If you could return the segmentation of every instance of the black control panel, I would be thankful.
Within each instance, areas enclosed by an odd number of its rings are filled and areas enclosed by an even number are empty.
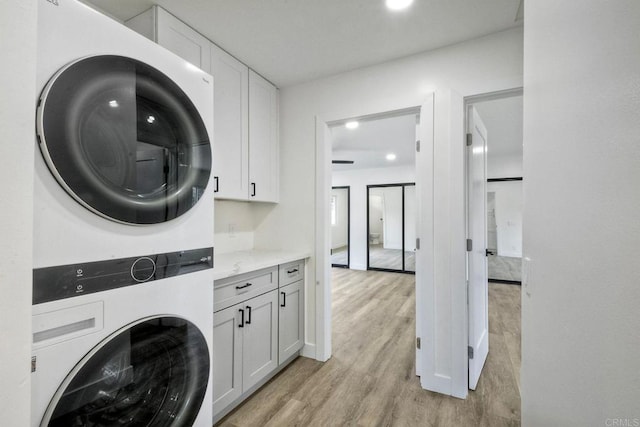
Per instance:
[[[198,249],[128,258],[115,259],[42,268],[33,270],[33,305],[37,304],[138,284],[213,268],[213,248]]]

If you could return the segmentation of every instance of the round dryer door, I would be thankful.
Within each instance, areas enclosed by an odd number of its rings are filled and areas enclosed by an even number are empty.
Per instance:
[[[189,98],[175,82],[155,68],[134,59],[118,56],[104,55],[85,58],[67,65],[50,80],[42,93],[38,110],[37,131],[41,150],[49,168],[62,187],[79,202],[92,211],[115,221],[134,224],[152,224],[168,221],[181,215],[193,207],[203,193],[209,179],[212,162],[209,138],[201,116]]]
[[[58,390],[47,410],[40,426],[56,427],[87,426],[138,426],[177,427],[193,425],[204,399],[209,377],[209,353],[205,339],[196,326],[185,320],[173,317],[161,317],[146,320],[115,333],[86,355],[68,376]]]

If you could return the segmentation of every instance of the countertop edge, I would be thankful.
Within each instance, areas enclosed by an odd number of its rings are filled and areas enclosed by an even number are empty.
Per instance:
[[[213,279],[215,281],[242,274],[303,259],[310,258],[310,253],[303,251],[266,251],[255,250],[251,251],[245,251],[233,252],[215,255]]]

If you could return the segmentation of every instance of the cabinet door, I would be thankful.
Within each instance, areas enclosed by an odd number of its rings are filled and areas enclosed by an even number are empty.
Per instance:
[[[248,181],[249,177],[248,164],[249,149],[248,128],[248,76],[249,72],[248,67],[215,45],[211,43],[211,73],[214,77],[214,137],[213,152],[216,198],[247,200],[249,192]]]
[[[210,47],[211,43],[206,38],[166,11],[166,10],[154,5],[156,21],[156,42],[170,51],[181,57],[206,72],[210,73]]]
[[[279,195],[279,167],[278,120],[278,92],[276,87],[250,69],[249,71],[249,199],[254,201],[277,202]]]
[[[239,304],[214,313],[214,320],[212,368],[213,374],[213,409],[214,415],[218,413],[242,394],[242,331],[239,312],[243,305]]]
[[[262,379],[278,366],[278,350],[277,346],[278,332],[278,317],[277,306],[278,302],[277,291],[273,290],[267,293],[251,299],[242,304],[245,311],[245,326],[243,330],[243,391],[246,391]]]
[[[302,348],[304,341],[304,280],[279,288],[279,363],[282,363]]]

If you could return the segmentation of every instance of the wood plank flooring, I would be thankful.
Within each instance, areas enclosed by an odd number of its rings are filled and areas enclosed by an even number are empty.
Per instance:
[[[415,312],[414,276],[403,274],[333,269],[333,357],[325,364],[301,356],[218,424],[225,427],[282,426],[477,426],[495,427],[520,425],[519,369],[520,365],[520,286],[489,284],[490,314],[490,353],[476,391],[471,391],[466,401],[421,390],[414,366]]]
[[[402,261],[403,255],[405,260],[405,271],[415,271],[415,251],[403,251],[400,249],[385,249],[382,244],[369,246],[369,263],[370,267],[397,270],[402,270]]]

